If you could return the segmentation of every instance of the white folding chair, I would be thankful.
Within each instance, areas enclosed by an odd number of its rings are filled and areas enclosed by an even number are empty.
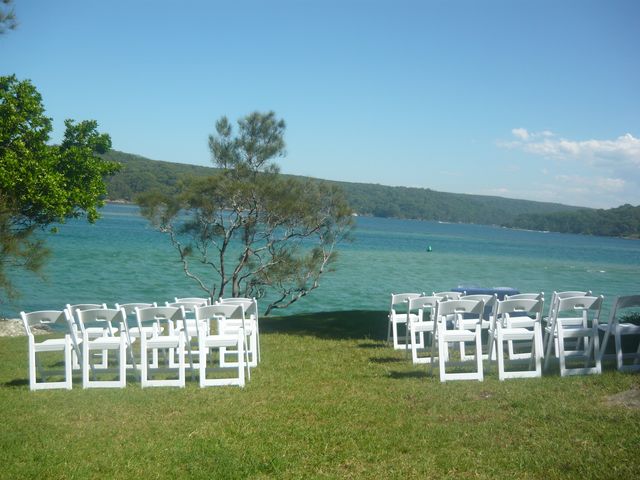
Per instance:
[[[136,317],[138,326],[141,330],[144,323],[157,323],[161,328],[156,328],[154,334],[148,338],[144,334],[140,338],[141,387],[177,386],[183,388],[185,384],[185,372],[186,368],[185,357],[185,340],[183,331],[175,329],[176,322],[184,321],[185,317],[184,309],[180,307],[149,307],[145,308],[136,308]],[[148,357],[149,349],[155,357],[159,351],[166,352],[167,365],[149,364]],[[165,373],[169,372],[177,374],[177,378],[150,378],[154,374]],[[166,328],[161,324],[166,323]]]
[[[244,350],[248,367],[257,367],[257,361],[258,342],[256,321],[252,317],[246,314],[245,309],[245,302],[241,301],[229,301],[229,298],[225,303],[219,302],[214,305],[237,307],[235,309],[231,309],[225,317],[224,322],[218,322],[219,333],[223,334],[232,335],[236,334],[238,329],[243,329],[246,338]],[[227,356],[234,358],[240,358],[234,349],[224,348],[220,350],[222,354],[221,363],[222,367],[237,366],[236,360],[227,360]]]
[[[74,327],[69,326],[70,329],[75,327],[76,335],[72,335],[72,340],[75,338],[81,341],[83,335],[80,328],[77,317],[76,312],[80,310],[107,308],[106,304],[90,304],[66,304],[65,310],[68,312],[69,316],[73,322]],[[103,336],[106,334],[111,335],[115,332],[109,331],[105,332],[104,326],[85,326],[86,331],[89,338],[95,338]],[[79,344],[76,345],[74,340],[73,369],[81,369],[80,361],[81,355]],[[102,358],[102,363],[94,366],[101,368],[107,368],[106,361],[107,351],[101,352]]]
[[[410,346],[413,364],[426,364],[431,362],[431,348],[436,332],[435,328],[437,312],[438,297],[430,296],[423,296],[412,298],[408,301],[407,314],[407,331],[410,342]],[[429,356],[420,354],[429,349]]]
[[[257,300],[255,298],[241,297],[231,297],[229,298],[220,298],[218,303],[225,304],[231,304],[242,305],[245,318],[245,325],[250,334],[250,340],[248,344],[249,353],[249,357],[253,366],[257,365],[261,359],[259,324],[259,312]]]
[[[198,349],[195,348],[192,340],[198,338],[198,329],[196,323],[195,310],[199,307],[209,305],[209,300],[204,298],[192,298],[188,300],[184,299],[174,302],[166,302],[164,306],[171,307],[182,307],[185,313],[185,318],[182,320],[176,320],[173,327],[174,331],[182,331],[184,335],[185,339],[186,352],[192,365],[197,361],[198,355]]]
[[[437,332],[438,354],[437,361],[439,365],[441,383],[450,380],[483,380],[483,370],[482,347],[481,327],[484,316],[484,300],[468,300],[462,299],[439,302],[437,309],[437,322],[436,326]],[[473,359],[476,365],[476,372],[457,372],[447,373],[445,364],[454,365],[464,365],[470,362],[460,360],[459,362],[449,361],[449,343],[459,343],[461,342],[471,342],[475,344],[475,352]],[[456,327],[458,320],[465,316],[467,320],[475,319],[472,329],[461,329]],[[431,369],[435,362],[435,342],[433,343]],[[455,319],[453,321],[447,320],[451,318]]]
[[[559,360],[561,376],[585,374],[601,373],[601,364],[599,352],[599,330],[598,326],[600,313],[603,301],[603,296],[580,296],[576,297],[562,298],[557,301],[548,327],[550,339],[546,346],[544,369],[548,368],[551,357],[551,349],[554,340],[557,340],[557,359]],[[584,362],[583,367],[567,367],[567,360],[572,361],[577,359]],[[576,348],[570,350],[565,348],[566,339],[575,340]]]
[[[66,322],[66,311],[39,311],[27,313],[23,311],[20,314],[28,339],[29,386],[31,391],[37,390],[61,388],[72,389],[72,344],[70,335],[66,334],[63,338],[49,338],[37,343],[30,326],[49,326],[58,323]],[[64,360],[64,381],[47,381],[47,376],[56,375],[60,372],[44,369],[37,354],[47,352],[62,352]],[[39,383],[38,378],[43,378]]]
[[[126,384],[126,372],[128,343],[126,335],[122,333],[109,335],[105,332],[115,332],[114,323],[124,329],[123,323],[126,319],[126,315],[122,309],[99,308],[99,309],[76,310],[76,315],[82,336],[82,368],[83,388],[124,388]],[[109,366],[109,351],[115,351],[118,364],[117,372],[118,380],[101,380],[97,378],[99,371],[100,377],[110,371]],[[91,323],[100,325],[105,334],[98,337],[90,337],[86,325]],[[92,351],[102,352],[103,363],[98,371],[91,363]]]
[[[234,333],[221,333],[220,325],[233,316],[234,312],[243,306],[218,304],[198,307],[195,309],[196,325],[198,332],[199,358],[198,362],[200,387],[228,385],[237,385],[244,388],[245,382],[245,366],[250,377],[250,373],[245,348],[246,337],[243,328],[237,328]],[[234,369],[225,368],[222,363],[227,348],[236,349],[238,360]],[[219,376],[213,379],[208,373],[213,371],[220,372],[227,372],[231,370],[235,371],[236,375],[231,377],[227,376]],[[211,321],[216,323],[217,334],[211,334]],[[217,369],[215,365],[216,359],[218,364]],[[215,349],[217,353],[217,358],[214,354]]]
[[[544,345],[545,357],[548,350],[548,343],[553,341],[554,355],[558,357],[558,343],[557,338],[553,334],[552,336],[551,321],[558,303],[561,299],[582,296],[592,296],[592,291],[563,291],[559,292],[555,291],[552,294],[547,317],[543,318],[544,330],[544,336],[543,343]],[[570,317],[565,318],[565,327],[583,325],[583,323],[581,319],[569,316]],[[580,349],[579,340],[576,339],[571,342],[576,346],[575,350]],[[565,345],[565,349],[569,349],[570,345],[569,343]]]
[[[388,318],[388,330],[387,343],[392,342],[393,347],[395,350],[406,349],[409,341],[408,336],[406,331],[407,313],[408,302],[410,299],[420,297],[421,293],[408,293],[394,294],[392,293],[389,313]],[[405,336],[400,336],[398,329],[399,325],[403,325],[405,328]]]
[[[529,328],[533,328],[530,317],[527,315],[516,315],[507,317],[508,322],[507,327],[512,328],[524,327]],[[544,292],[538,293],[522,293],[509,296],[510,295],[505,295],[504,300],[535,300],[544,299]],[[514,341],[508,339],[508,359],[522,359],[529,358],[529,353],[525,352],[517,352],[515,347],[519,344],[514,344]],[[544,349],[540,353],[543,357],[544,353]],[[542,319],[540,323],[542,329]],[[492,361],[495,358],[491,358]]]
[[[156,329],[161,328],[155,323],[145,326],[139,327],[137,323],[136,314],[136,308],[143,308],[156,307],[157,303],[133,302],[134,303],[115,304],[115,309],[124,309],[126,316],[125,326],[131,353],[135,359],[135,354],[133,346],[135,339],[139,339],[143,333],[148,339],[155,333]],[[153,365],[157,367],[158,362],[157,351],[153,351]],[[132,367],[140,369],[140,363],[135,361],[127,365],[127,368]]]
[[[607,324],[599,325],[599,329],[605,332],[599,354],[599,359],[615,357],[618,370],[624,372],[640,371],[640,341],[635,352],[624,352],[623,340],[632,336],[640,337],[640,324],[628,321],[630,316],[633,315],[640,320],[640,295],[631,295],[629,296],[618,296],[615,300]],[[606,348],[612,334],[615,342],[615,354],[611,355],[605,354]],[[633,363],[624,363],[628,359],[633,359]]]
[[[492,320],[491,317],[494,306],[497,300],[497,294],[490,295],[488,294],[474,294],[461,296],[460,299],[476,301],[481,300],[485,303],[485,313],[483,316],[481,323],[481,331],[485,331],[488,332],[492,324]],[[460,316],[456,316],[456,327],[463,330],[472,330],[475,328],[476,318],[472,314],[472,318],[467,318],[464,315]],[[459,343],[460,359],[463,361],[472,360],[474,356],[465,355],[465,342]],[[490,347],[486,348],[489,353],[482,353],[482,359],[489,359]]]
[[[490,334],[490,343],[492,346],[495,338],[497,357],[499,379],[540,377],[542,373],[541,367],[543,352],[542,331],[541,322],[544,305],[544,298],[530,299],[507,299],[503,301],[497,301],[493,310],[493,322],[494,326]],[[512,370],[507,371],[505,367],[504,342],[527,342],[530,346],[528,354],[520,353],[518,358],[506,357],[513,363],[528,362],[528,369]]]

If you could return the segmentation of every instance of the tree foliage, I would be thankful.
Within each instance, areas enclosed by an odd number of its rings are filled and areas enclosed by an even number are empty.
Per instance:
[[[216,134],[210,136],[209,144],[213,160],[220,169],[209,176],[184,183],[177,193],[153,191],[138,198],[142,213],[162,232],[168,235],[180,258],[185,273],[213,298],[220,296],[270,297],[267,311],[288,306],[318,287],[321,275],[329,269],[336,256],[335,246],[347,237],[352,224],[351,212],[339,188],[326,184],[281,175],[272,159],[284,154],[284,122],[276,118],[273,112],[264,114],[256,112],[240,119],[237,134],[224,116],[216,125]]]
[[[66,119],[64,137],[60,145],[48,145],[53,122],[45,114],[41,96],[30,81],[20,81],[14,76],[2,76],[0,80],[0,288],[11,295],[15,293],[8,276],[8,268],[22,267],[32,271],[38,271],[46,259],[47,252],[44,242],[33,235],[36,230],[44,228],[54,223],[62,223],[68,218],[86,215],[89,221],[93,222],[99,217],[98,208],[102,206],[106,190],[103,178],[118,170],[119,164],[102,160],[98,155],[105,153],[112,146],[109,135],[98,133],[96,121],[84,121],[76,123]]]
[[[17,21],[16,17],[15,12],[12,5],[14,0],[0,0],[0,34],[4,34],[9,30],[14,30],[17,26]]]

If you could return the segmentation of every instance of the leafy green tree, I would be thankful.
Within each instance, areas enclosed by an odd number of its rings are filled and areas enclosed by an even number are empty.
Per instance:
[[[65,120],[66,131],[60,145],[48,145],[52,127],[51,120],[45,114],[41,96],[29,80],[19,81],[14,75],[0,77],[0,289],[9,295],[16,295],[8,274],[16,268],[24,268],[36,272],[40,270],[48,254],[44,241],[33,233],[54,223],[63,223],[66,219],[86,215],[89,222],[95,222],[99,216],[98,208],[102,206],[106,190],[103,178],[118,170],[119,164],[102,160],[97,154],[105,153],[112,146],[109,135],[98,133],[96,121],[84,121],[76,123],[71,120]]]
[[[336,257],[336,245],[347,238],[352,225],[351,211],[338,187],[321,182],[282,176],[272,159],[284,155],[285,149],[284,135],[285,123],[270,112],[266,114],[255,112],[238,121],[238,134],[234,133],[232,126],[224,116],[216,124],[216,134],[210,136],[209,144],[213,160],[220,170],[208,177],[185,182],[178,194],[151,192],[139,198],[142,212],[159,230],[167,235],[178,253],[186,275],[191,278],[213,299],[219,296],[269,297],[266,314],[277,308],[285,308],[318,287],[321,275],[329,270]]]

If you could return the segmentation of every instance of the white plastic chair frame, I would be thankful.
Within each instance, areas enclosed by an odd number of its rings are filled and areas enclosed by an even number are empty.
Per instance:
[[[36,342],[31,326],[40,325],[49,326],[56,323],[61,323],[66,321],[66,311],[39,311],[27,313],[23,311],[20,314],[28,339],[29,386],[32,391],[37,390],[54,389],[59,388],[68,389],[72,389],[72,342],[69,334],[65,334],[64,338],[47,339],[41,342]],[[42,366],[37,354],[44,352],[62,352],[64,360],[64,381],[47,381],[47,377],[59,373],[51,370],[46,371]],[[42,378],[42,381],[38,382],[37,378]]]
[[[492,346],[495,338],[496,346],[499,378],[501,381],[510,378],[525,378],[540,377],[542,373],[542,363],[543,349],[541,321],[544,307],[544,298],[532,299],[522,298],[524,299],[507,299],[503,301],[497,301],[494,307],[493,314],[494,330],[490,333],[491,337],[490,341]],[[530,350],[527,358],[523,352],[517,359],[507,357],[513,362],[528,361],[528,370],[514,370],[506,371],[505,364],[504,343],[511,341],[526,342],[530,344]]]
[[[184,332],[174,330],[174,322],[185,319],[184,309],[180,307],[149,307],[145,308],[136,308],[137,325],[141,328],[144,322],[157,322],[161,328],[164,321],[167,325],[167,330],[157,328],[153,336],[147,338],[146,334],[140,337],[141,343],[140,357],[141,371],[141,388],[152,387],[172,386],[184,388],[185,384],[185,372],[186,368],[185,357],[185,343]],[[148,350],[156,351],[161,350],[168,351],[167,359],[168,365],[163,366],[150,364],[148,360]],[[150,379],[151,374],[176,370],[178,379]],[[177,354],[177,364],[175,360],[175,354]]]
[[[561,376],[585,374],[601,374],[601,364],[599,352],[599,318],[603,301],[603,296],[577,296],[579,297],[560,298],[557,302],[549,326],[550,331],[549,335],[551,339],[546,346],[544,369],[548,368],[551,357],[551,349],[553,338],[557,339],[557,357],[559,361]],[[567,368],[567,359],[584,359],[584,366],[579,368]],[[576,345],[583,347],[572,350],[566,350],[565,345],[566,338],[577,340]]]
[[[439,297],[429,296],[422,296],[420,297],[412,298],[408,301],[407,314],[407,331],[410,342],[411,355],[413,364],[426,364],[431,363],[432,359],[430,355],[436,332],[437,305],[439,301]],[[429,349],[429,356],[420,355],[420,351]]]
[[[245,309],[245,302],[235,302],[216,303],[215,305],[231,307],[237,307],[234,309],[230,309],[224,320],[217,323],[219,334],[231,334],[235,335],[239,329],[243,329],[245,337],[244,353],[248,369],[257,366],[257,355],[258,343],[256,323],[251,316],[247,316]],[[236,359],[242,358],[235,349],[221,348],[221,367],[233,367],[237,366],[237,361],[233,360],[227,360],[228,355]]]
[[[491,320],[492,311],[497,300],[497,294],[475,294],[471,295],[466,295],[459,297],[460,299],[476,301],[481,300],[485,303],[485,313],[481,322],[481,330],[489,331],[492,324],[492,318]],[[465,319],[464,316],[457,316],[456,323],[457,328],[464,330],[469,330],[475,328],[476,319]],[[465,342],[460,342],[459,347],[461,361],[467,361],[476,357],[474,356],[465,355]],[[488,359],[491,352],[490,344],[487,344],[487,353],[482,354],[482,359]]]
[[[115,305],[115,309],[124,309],[126,316],[126,320],[125,325],[128,342],[131,347],[131,354],[135,356],[133,345],[135,343],[135,339],[139,339],[143,333],[148,339],[153,335],[158,327],[157,324],[146,326],[138,326],[136,315],[136,308],[143,308],[156,307],[157,303],[134,302],[121,304],[117,303]],[[127,368],[135,368],[140,369],[140,363],[134,360],[131,364],[127,364]],[[153,364],[157,369],[158,361],[157,351],[153,351]],[[133,320],[133,325],[130,325],[130,320]]]
[[[196,308],[209,305],[209,300],[205,298],[192,298],[190,299],[181,299],[175,302],[166,302],[164,306],[171,307],[182,307],[185,313],[185,319],[173,322],[173,335],[176,331],[180,331],[184,332],[186,350],[190,363],[193,369],[198,358],[199,351],[193,346],[192,339],[198,339],[198,331],[196,323],[195,312]]]
[[[129,346],[126,334],[121,331],[125,329],[126,315],[124,309],[116,309],[101,308],[97,309],[76,310],[76,315],[82,334],[82,370],[83,388],[124,388],[126,384],[127,351]],[[118,380],[100,380],[96,378],[98,370],[91,363],[91,352],[94,350],[102,352],[103,360],[100,370],[101,375],[108,370],[108,351],[117,351],[118,369]],[[114,321],[120,328],[120,335],[110,335],[106,334],[94,338],[90,337],[89,333],[85,325],[90,322],[104,325],[103,332],[116,332],[112,325]],[[132,363],[134,361],[131,354]]]
[[[526,315],[521,316],[509,316],[507,327],[511,327],[515,328],[522,327],[527,327],[532,328],[531,318]],[[544,292],[538,293],[522,293],[509,296],[510,295],[505,295],[504,300],[533,300],[544,299]],[[508,346],[508,359],[522,359],[529,358],[529,354],[526,352],[516,352],[514,341],[510,340],[507,342]],[[544,348],[540,353],[544,357]],[[543,328],[541,319],[540,326]]]
[[[83,334],[82,333],[76,313],[77,310],[85,310],[92,309],[107,308],[107,304],[101,303],[90,304],[66,304],[66,309],[73,323],[69,325],[69,328],[75,328],[76,336],[72,335],[72,339],[74,348],[74,356],[73,369],[81,369],[80,360],[82,355],[80,346],[74,340],[74,338],[81,340]],[[105,332],[104,326],[90,326],[86,328],[89,338],[97,338],[106,334],[113,335],[113,326],[112,330]],[[102,358],[102,363],[94,366],[100,368],[107,368],[106,359],[107,351],[101,352]]]
[[[551,327],[550,326],[553,315],[558,303],[561,299],[574,297],[587,296],[592,296],[592,291],[553,291],[549,305],[549,309],[547,317],[543,318],[544,328],[544,337],[543,342],[546,357],[548,349],[548,342],[553,342],[554,346],[554,355],[558,357],[558,343],[557,338],[552,335]],[[566,317],[564,325],[567,327],[580,325],[584,326],[582,321],[573,317]],[[580,347],[580,339],[576,339],[572,342],[576,345],[574,351],[577,351]],[[568,350],[569,345],[565,343],[565,349]]]
[[[195,309],[196,323],[198,331],[199,357],[198,365],[199,369],[199,379],[200,387],[231,385],[245,386],[245,368],[247,368],[247,374],[250,379],[250,372],[245,347],[246,337],[243,326],[235,329],[235,333],[227,334],[223,333],[211,334],[210,322],[214,321],[219,325],[232,316],[236,310],[243,307],[239,305],[223,304],[201,306]],[[224,357],[224,351],[228,348],[235,348],[238,356],[237,377],[209,378],[207,372],[214,369],[212,356],[210,353],[212,349],[218,349],[218,354],[219,369],[223,369],[222,361]]]
[[[634,335],[640,337],[640,325],[620,321],[621,314],[621,310],[628,309],[636,309],[640,308],[640,295],[631,295],[629,296],[618,296],[615,300],[607,324],[599,325],[600,330],[605,332],[599,354],[599,359],[615,357],[617,369],[622,372],[635,372],[640,371],[640,342],[636,352],[624,352],[623,349],[622,337]],[[613,334],[615,345],[615,354],[611,355],[605,353],[609,339]],[[633,359],[633,363],[624,363],[629,359]]]
[[[404,336],[400,336],[398,329],[398,325],[404,325],[406,330],[408,300],[422,296],[422,293],[407,293],[393,294],[392,292],[391,297],[390,308],[388,316],[388,328],[387,343],[392,343],[393,349],[396,350],[406,349],[409,342],[408,335],[406,331]]]
[[[253,335],[249,343],[249,357],[251,360],[251,365],[256,366],[261,360],[260,338],[259,325],[259,312],[257,300],[255,298],[241,297],[232,297],[230,298],[220,298],[218,303],[227,304],[231,304],[242,305],[244,309],[245,323],[247,330],[254,334]]]
[[[463,298],[456,300],[440,301],[437,308],[437,332],[438,354],[437,361],[439,365],[440,381],[444,382],[448,380],[483,380],[483,369],[482,348],[481,327],[484,316],[484,300],[467,300]],[[455,362],[448,360],[448,344],[461,342],[475,342],[475,353],[473,357],[476,367],[476,372],[450,373],[446,372],[446,363],[461,365],[470,363],[465,361]],[[476,319],[473,329],[448,328],[448,318],[458,319],[465,315],[474,315]],[[435,362],[435,341],[434,344],[431,366],[432,370]]]

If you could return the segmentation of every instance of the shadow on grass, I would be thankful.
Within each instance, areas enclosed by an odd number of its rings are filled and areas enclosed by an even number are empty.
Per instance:
[[[369,359],[372,363],[383,364],[394,363],[405,362],[406,360],[402,358],[396,357],[374,357]]]
[[[426,371],[420,370],[421,371],[415,370],[410,371],[393,371],[389,372],[389,377],[393,379],[419,378],[424,378],[431,377],[430,373]]]
[[[29,380],[27,379],[15,379],[10,381],[3,384],[2,386],[5,387],[14,388],[28,386],[29,384]]]
[[[312,336],[329,339],[355,339],[360,338],[372,340],[386,340],[387,330],[387,312],[354,310],[350,311],[326,312],[285,316],[261,317],[260,322],[260,331],[268,333],[281,333]],[[370,342],[362,344],[362,348],[378,348],[379,346]]]

